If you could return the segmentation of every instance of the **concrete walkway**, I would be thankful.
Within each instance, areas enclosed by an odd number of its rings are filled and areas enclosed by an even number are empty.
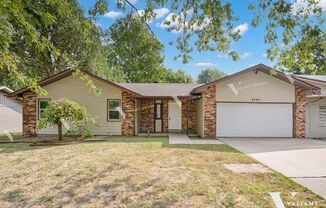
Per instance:
[[[217,140],[212,140],[198,139],[194,140],[189,138],[186,134],[178,133],[169,133],[169,144],[224,144],[221,141]]]
[[[219,138],[225,143],[254,158],[264,164],[290,178],[300,184],[308,188],[326,199],[326,164],[325,160],[326,156],[326,141],[319,141],[311,139],[298,139],[276,138]]]

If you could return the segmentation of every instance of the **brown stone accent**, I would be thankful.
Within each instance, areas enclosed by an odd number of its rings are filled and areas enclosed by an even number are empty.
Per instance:
[[[138,108],[140,113],[139,114],[139,122],[138,120],[139,130],[141,132],[153,132],[155,131],[154,124],[154,106],[155,100],[153,99],[141,99],[139,103],[139,107]]]
[[[122,135],[129,135],[127,136],[134,135],[135,133],[135,114],[134,109],[135,111],[135,100],[132,94],[126,91],[123,91],[122,94],[122,112],[123,110],[122,119]]]
[[[163,132],[168,132],[168,102],[170,101],[166,100],[163,100]]]
[[[207,87],[208,88],[203,91],[202,95],[204,99],[204,138],[216,138],[216,86],[214,85],[211,86]]]
[[[304,89],[301,88],[296,86],[295,89],[295,94],[294,113],[294,135],[292,135],[296,138],[304,138],[305,136],[305,111],[306,101],[306,97]]]
[[[23,132],[24,136],[35,136],[37,133],[37,97],[35,93],[31,92],[27,92],[23,94],[22,99],[23,97],[22,104],[22,109],[23,113],[22,117],[23,121]]]
[[[196,130],[196,100],[192,99],[190,99],[182,102],[182,131],[186,133],[188,128],[188,132],[195,132]],[[187,117],[187,112],[188,114],[188,120]]]

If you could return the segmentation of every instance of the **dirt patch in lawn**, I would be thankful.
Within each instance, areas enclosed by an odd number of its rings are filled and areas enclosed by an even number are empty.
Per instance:
[[[253,163],[249,164],[224,164],[224,167],[229,170],[235,173],[271,173],[272,171],[272,170],[263,165],[259,163]]]
[[[317,201],[322,205],[322,199],[305,188],[277,173],[273,172],[268,173],[242,174],[235,173],[226,169],[223,164],[248,164],[257,163],[254,160],[226,145],[168,145],[168,138],[132,137],[110,137],[107,142],[88,143],[51,147],[33,147],[23,144],[0,145],[0,201],[1,207],[247,207],[275,207],[268,192],[282,192],[282,198],[285,202],[293,200],[289,192],[298,192],[295,200],[306,201]]]

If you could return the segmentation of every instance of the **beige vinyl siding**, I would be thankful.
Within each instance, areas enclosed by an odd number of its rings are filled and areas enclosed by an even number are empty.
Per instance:
[[[15,100],[14,98],[9,98],[2,92],[0,92],[0,134],[13,133],[22,132],[22,107],[20,102]]]
[[[295,87],[287,82],[280,80],[272,76],[259,71],[255,75],[255,72],[251,71],[246,73],[219,83],[217,83],[216,96],[216,101],[231,102],[284,102],[295,103]]]
[[[325,97],[321,99],[317,98],[307,98],[306,111],[306,137],[309,138],[326,138],[326,127],[324,126],[320,126],[320,117],[319,113],[320,109],[320,106],[326,106],[326,97]]]
[[[204,99],[203,97],[199,100],[197,100],[196,107],[197,123],[196,127],[197,129],[197,133],[202,137],[204,137],[204,114],[203,116],[204,110],[203,112],[204,104]]]
[[[98,126],[94,126],[88,129],[95,135],[121,135],[121,121],[117,121],[107,122],[107,99],[121,99],[122,90],[118,88],[107,84],[98,80],[93,79],[94,84],[101,89],[101,95],[97,96],[93,93],[89,91],[89,88],[85,84],[85,83],[76,77],[70,76],[50,84],[44,87],[45,90],[47,90],[48,94],[44,96],[40,96],[37,98],[49,98],[53,101],[63,97],[73,100],[86,107],[88,111],[97,122]],[[38,131],[38,134],[56,134],[58,130],[54,127],[49,127]]]
[[[318,87],[321,88],[321,95],[315,96],[317,95],[309,96],[307,97],[306,112],[306,137],[309,138],[326,138],[326,127],[320,126],[319,121],[320,120],[319,116],[320,106],[326,106],[326,83],[324,84],[320,82],[311,81],[309,80],[305,80],[305,81]]]

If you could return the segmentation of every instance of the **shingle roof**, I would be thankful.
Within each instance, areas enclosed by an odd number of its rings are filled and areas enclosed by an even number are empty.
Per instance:
[[[326,75],[296,75],[297,77],[306,79],[313,80],[317,81],[326,82]]]
[[[192,83],[188,84],[184,83],[116,83],[121,87],[129,89],[145,97],[161,97],[186,96],[190,96],[193,89],[202,85],[204,84],[198,84]]]

